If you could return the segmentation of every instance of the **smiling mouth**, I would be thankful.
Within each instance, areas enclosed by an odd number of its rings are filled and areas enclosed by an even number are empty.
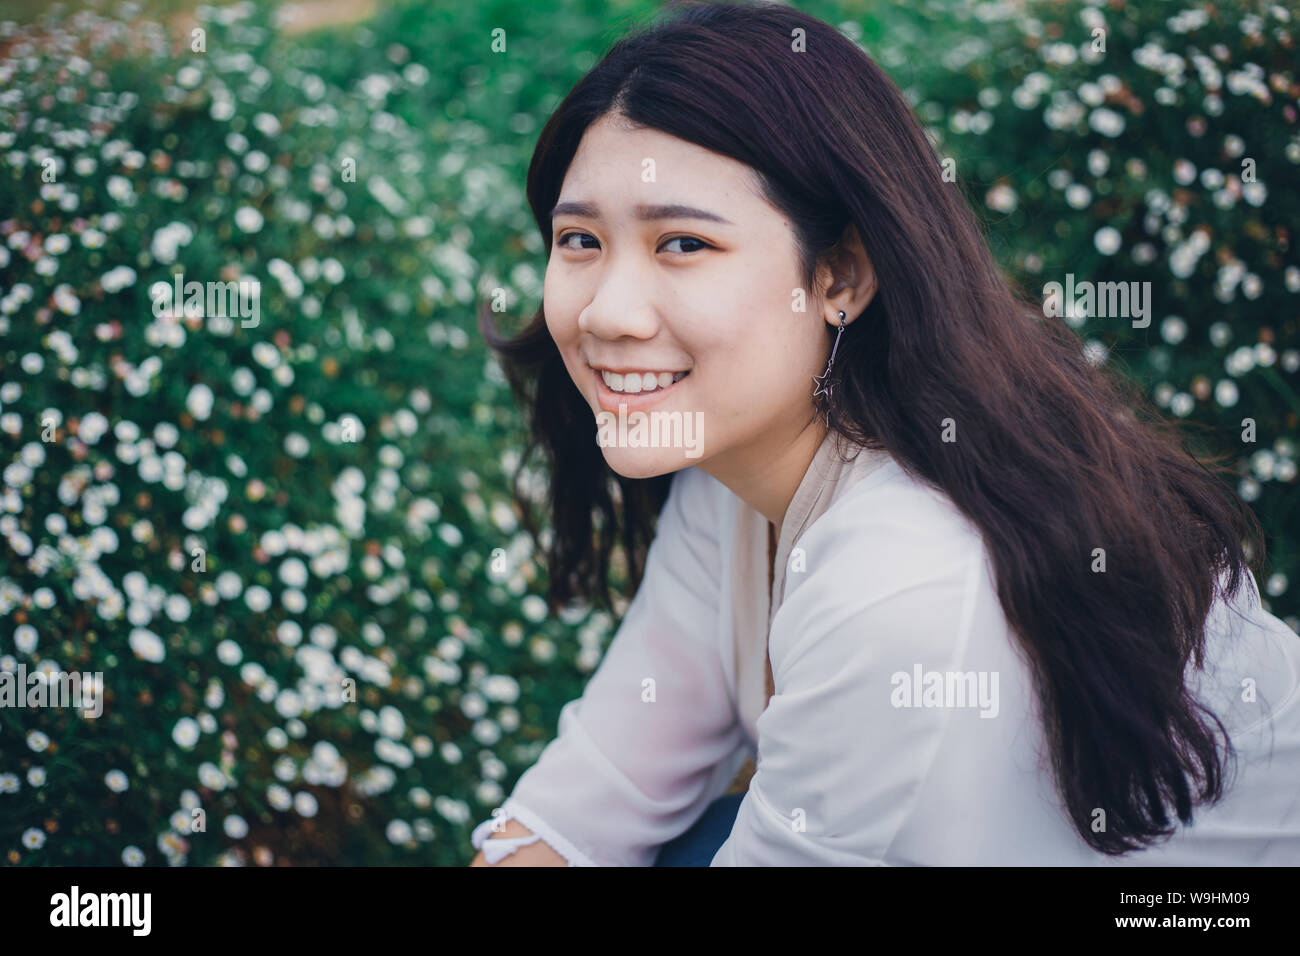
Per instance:
[[[642,387],[635,391],[624,390],[621,386],[626,382],[629,376],[617,373],[612,373],[602,369],[596,369],[602,380],[610,390],[616,394],[633,396],[645,394],[649,394],[668,389],[689,374],[689,370],[673,373],[633,373],[638,375],[638,385],[648,381],[657,383],[651,388]],[[665,383],[663,379],[664,375],[670,375],[671,380]],[[611,376],[616,379],[619,387],[615,386],[610,380]]]
[[[690,374],[690,370],[685,371],[670,384],[634,393],[617,391],[611,388],[605,380],[601,370],[593,368],[593,374],[596,382],[598,402],[603,410],[616,413],[621,405],[629,409],[633,409],[655,403],[678,387]]]

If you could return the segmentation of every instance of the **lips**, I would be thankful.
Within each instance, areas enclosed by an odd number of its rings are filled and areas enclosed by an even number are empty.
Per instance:
[[[640,410],[658,403],[679,389],[689,377],[690,373],[668,386],[648,393],[633,394],[616,392],[609,388],[599,370],[591,369],[596,383],[598,403],[603,410],[618,415],[620,404],[628,411]]]

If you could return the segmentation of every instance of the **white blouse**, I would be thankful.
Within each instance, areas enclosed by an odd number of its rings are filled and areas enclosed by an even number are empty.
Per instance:
[[[557,734],[502,805],[499,820],[516,819],[536,836],[521,841],[491,836],[495,816],[477,825],[471,839],[490,864],[539,837],[574,865],[652,865],[660,846],[688,830],[752,755],[758,764],[729,835],[711,865],[1300,865],[1300,637],[1261,607],[1254,575],[1231,609],[1218,602],[1209,617],[1205,673],[1189,672],[1189,684],[1223,721],[1238,753],[1235,782],[1217,806],[1194,809],[1194,820],[1162,844],[1115,859],[1090,848],[1068,820],[1051,778],[1033,684],[998,601],[991,565],[980,532],[945,495],[908,475],[887,452],[864,449],[844,463],[833,434],[827,434],[783,518],[770,595],[767,588],[767,521],[715,479],[694,467],[675,474],[648,556],[643,579],[605,656],[580,697],[561,708]],[[765,642],[777,693],[766,699]]]

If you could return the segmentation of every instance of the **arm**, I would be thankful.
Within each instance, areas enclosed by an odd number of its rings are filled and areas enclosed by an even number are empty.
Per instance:
[[[651,865],[660,846],[686,830],[733,779],[749,748],[725,679],[718,631],[720,591],[717,577],[720,564],[716,481],[704,473],[688,468],[675,476],[648,554],[645,575],[604,658],[582,694],[561,709],[557,735],[519,781],[501,809],[503,819],[513,819],[541,839],[514,852],[529,853],[528,859],[548,858],[536,847],[544,843],[572,865]],[[481,850],[487,839],[502,839],[505,833],[488,835],[486,820],[476,828],[475,846]]]

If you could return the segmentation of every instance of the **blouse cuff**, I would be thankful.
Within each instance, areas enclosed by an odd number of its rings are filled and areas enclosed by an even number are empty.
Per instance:
[[[511,797],[502,805],[500,814],[483,821],[474,828],[471,835],[471,842],[474,848],[483,852],[485,860],[490,864],[495,864],[521,847],[543,840],[556,852],[566,859],[569,866],[597,866],[597,864],[565,838],[557,833],[532,811]],[[531,836],[515,838],[498,837],[490,839],[494,823],[499,819],[502,824],[513,818],[533,832]]]

